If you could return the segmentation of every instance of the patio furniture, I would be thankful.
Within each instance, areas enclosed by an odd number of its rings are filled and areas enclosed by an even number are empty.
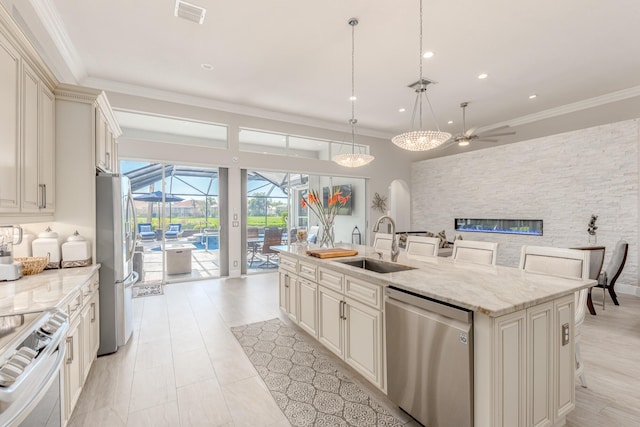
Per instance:
[[[139,223],[137,224],[138,232],[139,237],[140,236],[141,240],[155,240],[156,238],[156,233],[152,230],[152,226],[151,223]]]
[[[192,244],[168,244],[165,246],[166,262],[166,270],[168,275],[191,273],[192,268],[191,259],[192,251],[196,247]]]
[[[267,267],[271,266],[276,267],[279,265],[271,260],[273,257],[277,257],[278,253],[275,250],[271,249],[271,246],[281,245],[282,233],[282,229],[277,227],[266,227],[264,233],[264,241],[260,249],[260,255],[265,256],[266,260],[257,267]]]
[[[168,230],[164,234],[166,239],[176,239],[182,235],[181,224],[169,224],[169,226]]]

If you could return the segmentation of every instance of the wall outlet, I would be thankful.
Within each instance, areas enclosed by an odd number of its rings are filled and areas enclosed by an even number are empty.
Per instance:
[[[239,264],[237,260],[234,260],[233,263],[233,267],[238,267]]]

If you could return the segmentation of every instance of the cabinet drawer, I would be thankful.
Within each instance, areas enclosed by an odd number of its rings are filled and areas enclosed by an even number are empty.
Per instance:
[[[297,267],[298,263],[296,259],[294,258],[284,256],[280,255],[280,260],[279,265],[281,269],[289,271],[295,273],[297,273]]]
[[[80,291],[74,295],[74,296],[67,305],[66,312],[72,321],[77,316],[81,309],[82,305],[83,293]]]
[[[382,310],[382,295],[383,291],[381,286],[347,276],[345,276],[345,295],[350,297],[355,300],[371,306],[380,310]]]
[[[344,275],[323,267],[318,267],[318,283],[328,288],[342,293],[343,289]]]
[[[299,261],[299,273],[298,271],[299,276],[315,282],[316,280],[316,274],[317,266],[314,264],[308,263],[303,261]]]

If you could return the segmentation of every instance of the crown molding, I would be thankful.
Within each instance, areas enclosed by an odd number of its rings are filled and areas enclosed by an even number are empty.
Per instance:
[[[477,133],[490,131],[496,128],[506,126],[512,127],[519,126],[553,118],[563,115],[580,111],[612,103],[640,96],[640,86],[633,87],[590,98],[558,107],[545,110],[539,112],[513,119],[481,127],[475,130]]]
[[[99,88],[106,91],[149,98],[158,100],[183,104],[217,110],[224,112],[283,122],[341,132],[350,133],[352,129],[348,123],[343,124],[319,119],[268,110],[221,101],[159,89],[140,86],[122,82],[89,77],[84,80],[81,84]],[[394,134],[377,130],[369,129],[358,126],[358,135],[384,139],[390,139]]]
[[[57,9],[52,0],[29,0],[30,4],[36,13],[46,31],[58,50],[62,59],[77,82],[83,81],[88,75],[83,62],[78,52],[72,42],[61,19]]]

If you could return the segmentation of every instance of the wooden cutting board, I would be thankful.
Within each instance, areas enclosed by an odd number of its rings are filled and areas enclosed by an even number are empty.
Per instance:
[[[327,258],[342,257],[353,256],[358,255],[358,251],[356,250],[341,248],[330,248],[328,249],[321,249],[307,250],[306,253],[311,256],[319,258]]]

